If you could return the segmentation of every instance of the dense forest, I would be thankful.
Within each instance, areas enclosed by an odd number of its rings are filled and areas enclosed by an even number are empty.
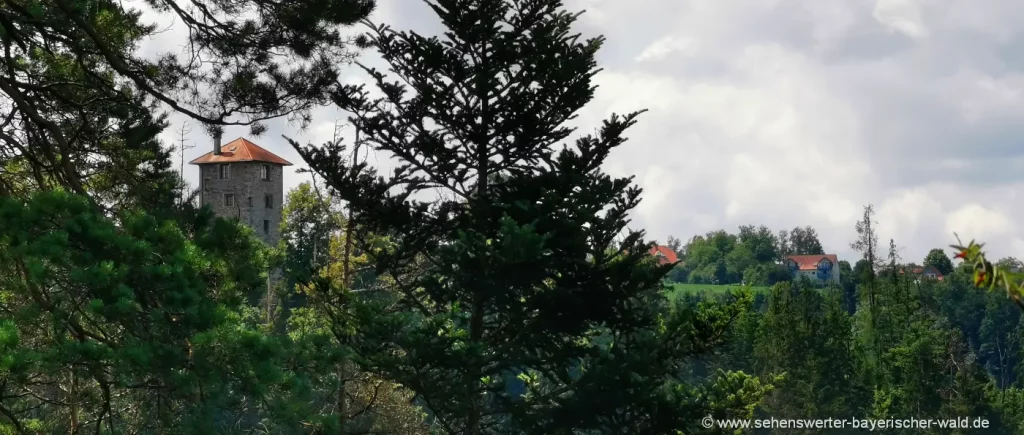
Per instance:
[[[979,291],[979,274],[972,261],[953,262],[941,249],[933,249],[921,263],[943,269],[943,280],[931,279],[909,273],[914,264],[900,260],[892,242],[887,253],[864,252],[864,258],[878,256],[876,267],[868,267],[862,258],[853,272],[845,265],[841,283],[822,286],[803,278],[783,280],[762,291],[678,293],[676,305],[687,306],[712,300],[724,303],[742,299],[748,308],[729,326],[729,337],[720,349],[692,369],[699,374],[712,370],[737,370],[756,376],[775,376],[772,389],[759,404],[755,412],[761,418],[805,418],[809,415],[851,419],[907,417],[941,419],[959,417],[984,418],[989,424],[985,433],[1021,433],[1022,382],[1021,311],[1001,292]],[[1020,272],[1020,261],[1007,257],[980,269]],[[860,429],[834,432],[861,433]]]
[[[139,42],[161,30],[128,4],[103,0],[5,0],[0,15],[3,65],[0,80],[0,434],[679,434],[735,432],[702,424],[702,418],[986,418],[990,433],[1024,432],[1019,263],[986,261],[979,244],[953,248],[958,265],[939,249],[922,261],[950,273],[938,283],[895,272],[908,264],[879,245],[870,206],[851,245],[863,254],[838,286],[820,288],[790,277],[777,264],[786,254],[823,252],[812,227],[781,233],[755,226],[668,242],[684,261],[662,265],[648,254],[653,243],[627,225],[643,194],[631,177],[613,178],[601,169],[643,111],[611,116],[588,135],[567,126],[594,95],[595,56],[605,40],[574,33],[577,15],[557,0],[428,0],[446,33],[430,37],[369,22],[373,0],[191,2],[148,0],[145,5],[187,28],[184,51],[150,59],[137,53]],[[323,105],[343,109],[357,134],[314,145],[285,138],[307,163],[310,181],[287,193],[279,245],[266,246],[237,218],[217,217],[176,169],[170,145],[159,140],[171,113],[186,116],[218,139],[227,126],[248,126],[253,136],[265,133],[270,120],[289,119],[300,130]],[[670,283],[755,283],[769,288],[665,296]],[[366,149],[391,155],[398,165],[385,173],[360,156]],[[389,69],[381,72],[356,61],[370,51],[381,57]],[[354,85],[342,75],[355,71],[369,76],[369,85]]]

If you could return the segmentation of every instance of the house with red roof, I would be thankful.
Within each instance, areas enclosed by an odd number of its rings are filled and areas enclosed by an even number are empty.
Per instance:
[[[822,285],[829,283],[839,284],[840,280],[840,271],[838,265],[838,260],[836,254],[822,254],[820,255],[794,255],[786,257],[784,264],[793,276],[794,280],[801,276],[807,278],[813,282]]]
[[[923,278],[929,280],[942,281],[944,280],[944,276],[938,269],[933,266],[926,266],[922,267],[918,266],[911,266],[909,272],[911,275],[915,276],[918,281]],[[904,276],[908,271],[904,268],[900,268],[899,273]]]
[[[678,257],[676,253],[670,248],[666,246],[659,245],[655,245],[650,249],[650,254],[658,258],[659,264],[666,264],[675,263],[678,261]]]

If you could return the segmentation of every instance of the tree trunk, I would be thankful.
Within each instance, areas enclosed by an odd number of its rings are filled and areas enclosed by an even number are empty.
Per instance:
[[[480,426],[483,406],[481,394],[477,390],[481,376],[481,362],[474,362],[471,368],[467,383],[469,387],[471,398],[469,413],[467,420],[466,435],[478,435],[480,432]],[[479,293],[475,293],[472,308],[470,324],[470,341],[475,343],[481,340],[483,329],[483,310],[482,297]]]
[[[77,386],[77,378],[72,368],[70,376],[69,398],[68,402],[70,405],[70,423],[69,434],[74,435],[78,434],[79,422],[79,408],[77,402],[78,391]]]
[[[354,228],[352,205],[348,204],[348,215],[346,220],[344,233],[345,241],[343,251],[343,288],[346,290],[351,290],[351,279],[350,262]],[[339,416],[339,433],[344,433],[344,427],[346,423],[347,404],[346,389],[346,382],[348,358],[343,356],[338,369],[339,385],[337,395],[337,407],[336,411]],[[351,175],[355,174],[356,160],[357,162],[360,140],[360,131],[358,127],[356,129],[351,162]]]
[[[477,126],[475,134],[477,147],[476,151],[477,191],[476,199],[478,202],[477,219],[489,219],[490,209],[488,202],[489,138],[489,125],[491,120],[489,110],[489,99],[490,89],[488,81],[490,72],[488,67],[489,63],[489,55],[486,43],[480,50],[480,72],[476,79],[476,93],[480,103],[480,122]],[[470,435],[478,435],[480,431],[483,403],[482,393],[478,391],[482,375],[482,361],[474,361],[470,368],[466,382],[471,401],[465,434]],[[484,321],[484,299],[483,290],[479,288],[473,292],[469,331],[471,343],[476,343],[481,341],[483,337]]]

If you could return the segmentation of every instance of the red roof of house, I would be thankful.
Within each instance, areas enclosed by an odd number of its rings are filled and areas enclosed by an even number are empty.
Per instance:
[[[823,259],[828,259],[834,266],[838,266],[838,260],[836,254],[824,254],[822,255],[798,255],[788,256],[786,260],[793,260],[797,265],[799,270],[817,270],[819,262]]]
[[[661,259],[660,262],[662,264],[674,263],[678,261],[678,257],[676,253],[671,249],[666,246],[656,245],[650,249],[650,254],[656,256],[657,256]]]
[[[918,275],[928,272],[935,274],[938,279],[942,279],[943,275],[938,269],[933,266],[928,266],[924,267],[915,267],[911,269],[911,274]],[[900,274],[905,274],[905,269],[901,267]]]
[[[272,163],[287,166],[293,165],[291,163],[244,138],[239,138],[221,146],[221,155],[215,155],[212,151],[189,162],[195,165],[221,163],[244,162],[251,162],[251,161]]]

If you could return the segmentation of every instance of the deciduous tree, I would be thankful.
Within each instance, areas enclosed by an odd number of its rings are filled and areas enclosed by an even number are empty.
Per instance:
[[[773,262],[779,255],[777,248],[778,243],[775,235],[768,227],[764,226],[756,227],[752,225],[739,226],[738,240],[740,244],[745,246],[752,254],[756,262],[761,263],[766,263]]]
[[[941,273],[945,275],[952,273],[954,267],[951,260],[942,249],[933,249],[928,252],[923,262],[923,265],[934,267]]]
[[[795,227],[789,234],[789,247],[792,251],[792,255],[819,255],[825,253],[823,248],[818,238],[816,230],[810,226],[804,227]]]

